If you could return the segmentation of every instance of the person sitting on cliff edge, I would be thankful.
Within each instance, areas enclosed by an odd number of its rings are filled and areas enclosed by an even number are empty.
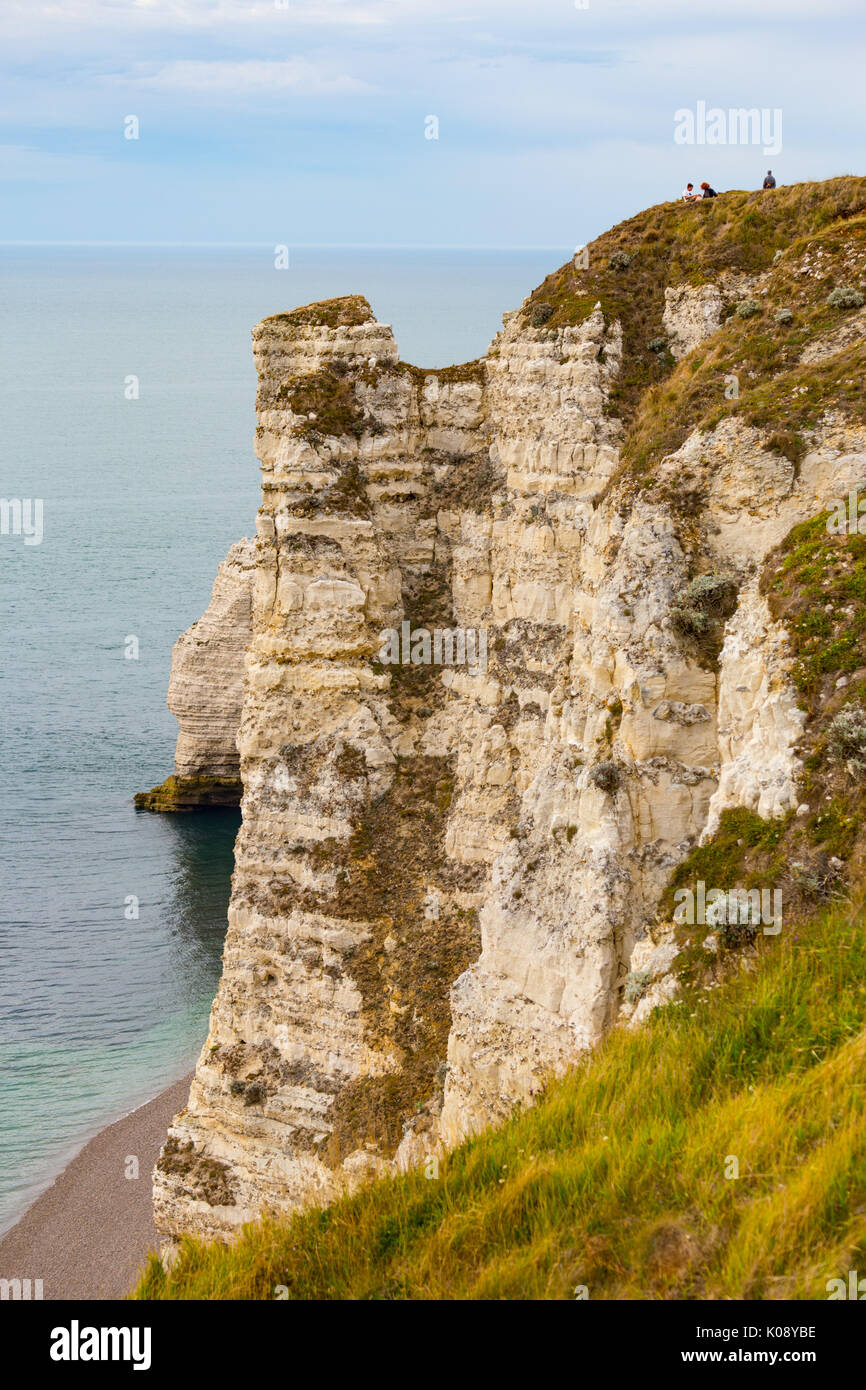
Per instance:
[[[777,185],[771,170],[768,170],[763,182],[762,188],[765,190],[771,189],[775,189]]]
[[[700,186],[702,191],[701,198],[714,198],[718,196],[717,192],[712,188],[708,182],[704,181]]]
[[[697,201],[700,195],[694,191],[694,186],[692,183],[688,183],[682,194],[682,201],[685,203],[691,203]]]

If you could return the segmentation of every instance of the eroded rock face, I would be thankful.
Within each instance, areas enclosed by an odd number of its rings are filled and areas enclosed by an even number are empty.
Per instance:
[[[743,806],[768,819],[781,816],[798,806],[797,784],[802,765],[794,750],[805,723],[805,715],[798,705],[789,678],[790,666],[784,628],[772,619],[766,600],[759,593],[753,577],[741,592],[741,602],[728,627],[721,655],[718,697],[719,741],[721,770],[719,784],[711,800],[703,838],[714,834],[725,807]]]
[[[245,539],[233,545],[218,570],[207,611],[177,641],[173,650],[167,702],[179,725],[173,776],[160,786],[136,797],[136,805],[153,810],[177,810],[210,805],[238,805],[241,797],[240,763],[236,740],[242,712],[246,655],[251,641],[252,588],[256,562],[256,541]]]
[[[671,353],[678,361],[714,334],[720,326],[725,308],[750,294],[759,278],[731,269],[721,275],[718,280],[698,285],[682,284],[666,287],[663,325],[669,336]]]
[[[575,328],[533,330],[511,315],[481,364],[426,375],[400,363],[392,332],[355,299],[266,319],[253,333],[259,384],[257,445],[263,478],[239,752],[244,793],[223,974],[186,1110],[176,1119],[155,1176],[156,1224],[165,1235],[226,1236],[259,1211],[328,1200],[370,1175],[407,1166],[506,1114],[594,1045],[617,1018],[625,976],[648,960],[656,1002],[671,995],[664,945],[646,937],[664,883],[707,824],[732,802],[780,815],[794,799],[800,721],[788,679],[783,636],[756,589],[757,567],[784,533],[866,472],[863,435],[826,425],[797,470],[753,429],[727,420],[710,435],[694,434],[660,469],[670,501],[649,501],[617,475],[622,428],[609,406],[622,352],[621,328],[594,311]],[[382,631],[421,628],[485,629],[488,654],[485,669],[382,663]],[[671,612],[694,575],[698,567],[725,572],[738,596],[713,662],[686,641]]]
[[[665,295],[664,327],[670,336],[672,353],[679,360],[715,332],[720,324],[725,302],[719,284],[711,283],[695,287],[684,285],[666,288]]]
[[[383,631],[403,624],[449,627],[452,622],[451,574],[464,612],[479,604],[475,583],[491,484],[485,444],[481,372],[457,380],[427,377],[399,365],[393,334],[367,312],[332,326],[279,317],[263,322],[253,336],[260,377],[258,448],[264,471],[245,704],[238,737],[244,796],[223,976],[187,1109],[172,1129],[173,1152],[156,1170],[155,1204],[161,1230],[222,1234],[262,1209],[327,1198],[390,1160],[402,1139],[405,1118],[427,1125],[448,1040],[450,985],[478,954],[476,909],[485,866],[463,865],[445,851],[445,832],[455,784],[457,741],[447,706],[458,703],[431,668],[399,668],[396,678],[378,659]],[[176,1151],[222,1164],[233,1200],[210,1204],[175,1160]]]

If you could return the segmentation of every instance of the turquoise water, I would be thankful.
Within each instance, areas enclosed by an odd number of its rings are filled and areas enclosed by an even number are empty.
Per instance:
[[[44,499],[43,543],[27,547],[21,536],[0,535],[0,742],[3,770],[0,826],[0,1231],[7,1228],[80,1146],[106,1123],[148,1099],[189,1070],[206,1035],[208,1011],[218,979],[238,813],[229,811],[167,817],[134,811],[131,797],[170,772],[177,726],[165,706],[172,644],[206,606],[217,565],[233,541],[253,533],[260,479],[253,449],[255,380],[248,332],[261,317],[317,298],[364,292],[380,320],[393,323],[403,358],[424,366],[445,366],[483,353],[506,310],[519,302],[569,252],[292,251],[290,270],[274,270],[272,248],[0,248],[0,497]],[[125,400],[125,380],[138,376],[139,399]],[[138,660],[123,655],[129,636],[138,639]]]

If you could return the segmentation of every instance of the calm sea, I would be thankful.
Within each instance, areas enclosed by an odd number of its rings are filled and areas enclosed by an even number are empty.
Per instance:
[[[173,817],[134,812],[132,794],[161,780],[171,770],[176,724],[164,705],[172,644],[206,606],[217,565],[233,541],[253,533],[260,481],[253,449],[255,380],[248,333],[261,317],[316,299],[360,291],[380,319],[393,324],[403,358],[422,366],[445,366],[483,353],[501,320],[569,251],[293,250],[288,270],[275,270],[273,248],[0,248],[0,498],[43,499],[44,535],[40,545],[0,534],[0,738],[2,742],[0,857],[0,1231],[7,1229],[83,1143],[104,1125],[150,1098],[190,1068],[206,1034],[208,1012],[218,979],[238,813],[213,811]],[[135,637],[138,659],[124,656]]]

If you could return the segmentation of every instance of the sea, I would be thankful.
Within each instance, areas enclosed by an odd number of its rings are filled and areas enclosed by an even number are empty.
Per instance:
[[[20,534],[12,505],[0,540],[0,1233],[7,1230],[91,1136],[189,1072],[206,1036],[209,1010],[218,981],[239,811],[159,815],[134,810],[133,794],[160,782],[172,770],[176,724],[165,703],[173,642],[206,608],[218,564],[234,541],[254,533],[260,476],[253,450],[255,380],[249,331],[262,317],[319,299],[362,292],[380,320],[393,325],[402,358],[424,368],[468,361],[483,353],[509,310],[570,255],[570,249],[291,248],[286,267],[268,246],[0,245],[0,500],[22,503]]]

